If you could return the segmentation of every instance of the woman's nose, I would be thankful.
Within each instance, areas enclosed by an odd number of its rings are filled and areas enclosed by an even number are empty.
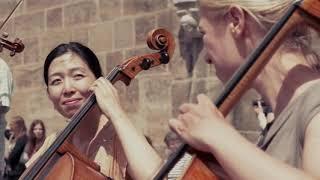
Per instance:
[[[75,89],[72,82],[73,81],[67,80],[64,81],[63,94],[66,95],[73,94],[75,91]]]

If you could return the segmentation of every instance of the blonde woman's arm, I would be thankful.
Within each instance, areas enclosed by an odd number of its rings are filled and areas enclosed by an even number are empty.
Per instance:
[[[309,132],[311,136],[315,138],[314,140],[308,140],[308,135],[307,133],[306,145],[311,147],[306,147],[305,151],[310,154],[303,156],[305,163],[303,171],[290,166],[272,157],[258,148],[239,134],[240,133],[228,123],[218,109],[214,106],[209,98],[203,95],[198,95],[198,104],[183,104],[180,108],[181,113],[177,119],[170,120],[170,126],[190,145],[202,151],[210,152],[214,155],[221,165],[232,179],[241,180],[255,179],[264,180],[273,179],[308,180],[315,179],[320,170],[317,164],[319,161],[319,139]],[[317,128],[319,136],[319,127]]]
[[[52,133],[54,134],[49,135],[45,140],[43,144],[37,152],[33,154],[33,156],[25,163],[27,164],[25,164],[27,168],[37,160],[50,146],[52,144],[56,138],[57,134],[56,133]]]

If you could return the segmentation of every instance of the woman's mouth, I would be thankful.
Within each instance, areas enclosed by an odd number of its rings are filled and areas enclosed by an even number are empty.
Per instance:
[[[81,99],[79,98],[76,98],[72,99],[68,99],[62,102],[64,103],[61,104],[66,105],[74,105],[78,104],[79,101],[80,103]]]

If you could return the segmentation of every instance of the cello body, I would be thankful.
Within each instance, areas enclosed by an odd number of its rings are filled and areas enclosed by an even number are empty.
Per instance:
[[[71,154],[69,152],[67,153],[66,153],[61,157],[59,159],[52,168],[51,170],[45,179],[48,180],[55,180],[59,179],[70,180],[88,180],[92,179],[97,180],[103,180],[107,179],[107,177],[103,175],[103,174],[89,166],[87,166],[87,164],[80,160],[76,158]]]

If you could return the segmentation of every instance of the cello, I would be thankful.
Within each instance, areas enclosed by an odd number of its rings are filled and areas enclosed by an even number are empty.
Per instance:
[[[275,51],[276,51],[288,33],[293,27],[298,26],[302,23],[307,24],[315,29],[315,30],[320,31],[320,0],[300,0],[295,2],[292,6],[278,22],[271,29],[257,48],[247,59],[246,63],[241,66],[233,75],[226,85],[224,90],[216,100],[215,105],[225,117],[231,109],[233,107],[266,65]],[[184,174],[179,178],[185,180],[190,180],[194,179],[201,180],[210,180],[229,179],[227,174],[223,170],[218,161],[210,154],[199,152],[194,150],[186,144],[182,144],[169,158],[153,178],[155,180],[162,180],[166,175],[174,166],[184,154],[188,152],[194,156],[188,166],[184,171]],[[205,162],[207,162],[210,161],[210,169]]]
[[[45,179],[49,180],[54,179],[78,180],[85,179],[109,179],[105,175],[100,172],[100,168],[97,164],[81,153],[77,149],[73,144],[69,143],[67,139],[75,132],[81,121],[97,102],[94,94],[91,94],[86,101],[76,113],[72,116],[68,125],[58,136],[46,152],[29,168],[24,172],[20,178],[22,180]],[[158,50],[158,52],[130,58],[120,65],[116,66],[108,75],[106,79],[113,83],[120,81],[127,85],[129,85],[132,79],[140,72],[162,64],[167,64],[172,56],[174,51],[175,46],[173,37],[169,32],[164,29],[156,29],[149,32],[147,40],[147,43],[150,49]]]
[[[10,51],[10,56],[14,56],[17,53],[21,53],[24,49],[24,45],[20,39],[18,38],[17,38],[12,42],[4,38],[6,38],[9,36],[6,34],[4,34],[3,37],[0,37],[0,52],[2,52],[4,48]]]
[[[13,42],[6,39],[9,35],[9,34],[4,32],[0,38],[0,52],[2,52],[4,48],[9,50],[10,52],[10,56],[14,56],[17,53],[21,53],[24,49],[24,45],[20,39],[19,38],[15,38],[15,39]],[[0,26],[0,31],[8,21],[15,11],[20,5],[23,1],[24,0],[20,0],[15,6],[6,18],[2,23]]]

